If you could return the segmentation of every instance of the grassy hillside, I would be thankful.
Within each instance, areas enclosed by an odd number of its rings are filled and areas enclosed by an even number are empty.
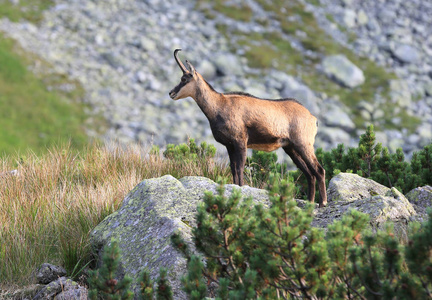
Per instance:
[[[83,92],[78,83],[68,80],[64,75],[41,72],[36,75],[28,69],[38,66],[39,71],[50,68],[47,64],[38,58],[22,51],[14,42],[0,34],[0,156],[29,148],[38,153],[43,152],[51,145],[70,140],[72,147],[82,148],[87,142],[87,138],[83,124],[85,120],[84,107],[80,102]],[[26,19],[37,22],[41,17],[42,10],[48,7],[53,2],[44,0],[34,1],[25,1],[21,0],[19,5],[14,5],[7,1],[0,2],[0,17],[7,17],[14,21],[21,19]],[[62,91],[61,87],[66,85],[73,86],[71,91]]]
[[[16,22],[22,19],[28,20],[32,22],[37,22],[41,20],[43,11],[53,5],[54,1],[52,0],[24,0],[16,1],[20,4],[13,4],[12,1],[6,0],[8,1],[0,1],[0,17],[6,17],[12,21]]]

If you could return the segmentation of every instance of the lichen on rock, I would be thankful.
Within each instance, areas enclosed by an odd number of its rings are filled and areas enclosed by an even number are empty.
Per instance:
[[[133,189],[125,198],[120,209],[103,220],[91,233],[92,244],[96,253],[101,254],[103,247],[113,239],[117,240],[122,254],[119,277],[120,279],[127,273],[133,280],[133,286],[136,292],[139,274],[143,269],[147,269],[154,280],[159,276],[159,269],[163,267],[168,269],[169,280],[174,292],[174,299],[186,299],[186,295],[182,292],[179,279],[185,274],[186,262],[183,255],[171,246],[170,238],[173,233],[179,231],[187,241],[192,241],[191,234],[191,228],[195,221],[194,217],[198,203],[203,200],[205,190],[216,194],[218,185],[211,180],[203,177],[185,177],[179,180],[169,175],[163,177],[144,180]],[[266,191],[246,186],[238,187],[244,196],[251,196],[257,201],[265,202],[268,198]],[[232,185],[226,185],[226,195],[228,196],[236,186]]]
[[[187,273],[186,262],[183,255],[171,246],[170,237],[175,232],[180,232],[193,251],[194,249],[191,228],[195,226],[196,207],[203,201],[206,190],[217,195],[218,184],[209,179],[202,177],[185,177],[179,180],[169,175],[163,177],[144,180],[135,187],[125,198],[120,209],[103,220],[94,230],[91,234],[92,245],[100,258],[105,244],[109,244],[112,238],[117,239],[122,255],[118,277],[120,279],[126,274],[134,280],[132,285],[135,290],[135,297],[138,297],[138,279],[141,271],[147,269],[154,280],[159,276],[160,267],[168,268],[168,279],[173,289],[175,299],[188,299],[181,288],[180,278]],[[416,218],[416,212],[404,195],[394,188],[390,189],[369,179],[363,178],[355,174],[341,173],[331,179],[328,190],[328,206],[324,208],[315,208],[313,226],[325,229],[328,225],[341,218],[345,214],[354,209],[369,215],[371,228],[375,230],[382,229],[389,222],[394,223],[395,233],[402,239],[406,238],[407,224]],[[269,204],[267,191],[245,186],[225,185],[225,195],[229,196],[235,188],[239,189],[243,197],[252,197],[255,203]],[[304,201],[297,199],[298,207],[304,207]]]
[[[428,185],[425,186],[416,188],[407,193],[406,197],[413,206],[417,213],[420,214],[425,220],[427,213],[427,209],[432,206],[432,187]]]
[[[341,173],[331,179],[328,188],[328,200],[331,201],[336,202],[340,200],[346,202],[348,202],[365,198],[368,198],[372,196],[379,195],[385,196],[390,189],[370,179],[364,178],[356,174],[346,173]]]
[[[326,208],[316,211],[313,225],[318,227],[325,228],[336,220],[341,219],[343,215],[353,209],[357,210],[370,216],[370,225],[373,230],[383,229],[387,223],[393,223],[395,232],[402,240],[406,240],[408,223],[414,219],[416,212],[411,204],[402,193],[395,188],[388,188],[372,180],[354,174],[346,173],[340,173],[330,181],[328,189],[328,205]]]

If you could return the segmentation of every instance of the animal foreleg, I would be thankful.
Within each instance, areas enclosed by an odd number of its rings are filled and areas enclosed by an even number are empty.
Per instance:
[[[246,160],[246,147],[244,146],[233,146],[231,147],[227,147],[228,153],[229,154],[231,171],[233,176],[233,180],[234,184],[236,184],[240,186],[244,185],[244,168]]]

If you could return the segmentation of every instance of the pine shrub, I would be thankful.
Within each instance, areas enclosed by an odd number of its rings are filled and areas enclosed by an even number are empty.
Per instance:
[[[155,292],[154,289],[154,284],[150,277],[150,275],[148,271],[144,269],[140,275],[140,286],[141,300],[153,300]]]
[[[339,144],[336,149],[326,152],[321,149],[317,149],[317,158],[326,170],[327,183],[332,177],[340,172],[352,172],[364,177],[369,178],[382,184],[390,188],[395,187],[404,194],[417,187],[428,184],[432,185],[432,144],[425,146],[422,150],[413,153],[412,161],[406,161],[402,148],[398,148],[395,153],[390,154],[387,147],[382,147],[381,143],[376,142],[373,125],[369,125],[364,135],[361,135],[358,147],[345,149],[344,144]]]
[[[120,250],[117,241],[113,240],[109,246],[105,247],[104,253],[102,259],[102,265],[100,269],[95,271],[91,271],[89,279],[90,290],[89,293],[89,298],[95,300],[99,297],[108,300],[133,299],[133,293],[129,290],[132,281],[129,277],[125,276],[122,280],[118,281],[115,277],[120,263]]]
[[[132,279],[126,276],[120,281],[115,278],[119,267],[121,253],[117,240],[112,240],[110,245],[106,246],[104,252],[102,259],[101,267],[97,270],[90,271],[90,276],[88,280],[89,286],[89,298],[95,300],[99,299],[110,300],[118,300],[133,299],[134,295],[130,288],[132,281]],[[143,270],[140,275],[139,290],[139,298],[143,300],[173,300],[173,291],[167,280],[167,270],[162,268],[160,270],[160,275],[156,283],[151,280],[149,272],[147,270]]]
[[[190,160],[205,160],[209,159],[214,158],[216,153],[216,149],[214,145],[203,142],[198,146],[194,139],[189,139],[187,143],[176,145],[172,144],[168,144],[163,154],[165,158],[172,159],[177,161]]]
[[[352,147],[346,148],[344,144],[340,144],[335,148],[325,152],[321,147],[316,150],[316,155],[318,160],[324,168],[326,172],[326,184],[327,186],[332,177],[342,172],[354,173],[364,177],[369,178],[390,188],[394,187],[405,194],[417,187],[425,185],[432,185],[432,144],[426,146],[421,150],[413,153],[411,161],[406,160],[402,149],[398,148],[395,153],[390,153],[387,147],[383,147],[381,143],[377,143],[373,125],[370,125],[364,134],[360,136],[358,147]],[[278,173],[282,175],[281,178],[296,177],[296,197],[307,199],[307,182],[305,177],[301,171],[288,171],[286,164],[281,164],[277,162],[277,157],[275,153],[268,153],[260,151],[254,151],[252,157],[248,158],[249,174],[253,186],[264,187],[268,181],[269,173]]]
[[[408,244],[402,244],[394,234],[392,226],[388,225],[384,231],[372,232],[369,227],[369,219],[367,215],[354,210],[329,226],[326,231],[312,227],[313,209],[311,203],[301,210],[293,198],[293,184],[281,179],[276,176],[271,176],[269,185],[270,207],[266,208],[262,205],[253,205],[250,198],[241,199],[239,192],[235,190],[229,198],[224,195],[224,187],[220,187],[217,195],[206,193],[204,201],[197,209],[197,227],[193,229],[193,240],[202,257],[192,252],[178,234],[173,235],[172,240],[174,245],[185,254],[188,260],[188,274],[182,280],[184,289],[191,299],[203,299],[205,295],[204,284],[217,286],[215,299],[401,299],[426,299],[432,297],[432,212],[430,209],[428,222],[422,225],[414,222],[410,228]]]

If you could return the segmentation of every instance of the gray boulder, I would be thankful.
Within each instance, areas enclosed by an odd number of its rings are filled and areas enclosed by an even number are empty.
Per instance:
[[[317,104],[318,99],[315,95],[310,88],[304,85],[299,85],[298,87],[293,89],[289,88],[284,88],[280,94],[281,94],[282,98],[293,98],[297,100],[309,110],[313,115],[317,116],[319,113],[319,108]]]
[[[351,28],[356,26],[356,17],[357,19],[356,13],[354,10],[350,9],[345,9],[343,12],[342,17],[343,25],[347,26],[347,27]]]
[[[181,291],[181,284],[179,279],[186,274],[186,263],[183,255],[171,246],[170,237],[174,232],[180,232],[193,249],[191,231],[191,227],[195,226],[195,215],[197,205],[202,202],[205,190],[216,194],[218,185],[209,179],[201,177],[185,177],[179,180],[169,175],[161,177],[142,181],[125,198],[120,209],[106,218],[94,230],[91,234],[91,243],[100,259],[104,247],[114,238],[118,241],[122,254],[118,279],[123,278],[125,274],[132,277],[136,298],[138,297],[137,288],[139,273],[146,268],[154,279],[158,278],[160,267],[168,268],[168,278],[174,292],[174,299],[187,299],[185,293]],[[324,228],[353,209],[369,214],[371,218],[370,223],[373,229],[381,229],[386,222],[393,222],[397,233],[403,238],[406,234],[406,225],[416,214],[415,210],[405,197],[395,189],[390,189],[368,179],[363,178],[357,175],[341,173],[331,180],[328,190],[329,202],[327,207],[321,209],[315,208],[313,226]],[[226,196],[230,195],[234,187],[240,189],[243,196],[253,197],[254,201],[268,206],[268,195],[266,191],[246,186],[240,187],[233,185],[226,185]],[[297,200],[299,207],[304,207],[305,201]]]
[[[431,96],[432,96],[432,82],[427,82],[426,84],[425,82],[424,88],[426,95]],[[432,70],[431,73],[432,75]]]
[[[417,50],[413,46],[404,44],[398,44],[392,52],[395,57],[399,60],[404,63],[416,63],[419,59],[419,55]]]
[[[327,110],[325,114],[323,114],[323,118],[327,126],[338,127],[342,128],[346,131],[350,132],[355,130],[356,128],[355,124],[354,123],[346,111],[343,110],[342,105],[337,105],[332,106],[331,108]]]
[[[146,36],[141,36],[140,39],[139,44],[142,49],[149,52],[152,52],[157,50],[157,45],[155,41]]]
[[[424,123],[417,127],[417,129],[416,132],[420,138],[420,146],[423,147],[431,143],[432,137],[432,124],[428,123]]]
[[[26,286],[22,288],[16,290],[10,295],[10,299],[33,299],[36,294],[44,288],[44,285],[40,284],[31,284],[33,285]]]
[[[47,285],[37,293],[33,300],[42,300],[51,299],[58,300],[56,299],[67,300],[65,299],[72,300],[78,300],[87,299],[87,291],[84,287],[77,285],[79,284],[70,279],[65,277],[62,277],[52,282]]]
[[[394,79],[389,81],[390,95],[392,102],[400,106],[401,107],[407,108],[411,106],[411,95],[408,84],[403,80],[398,80]]]
[[[415,209],[417,213],[422,215],[425,217],[427,213],[427,208],[431,207],[432,205],[432,187],[428,185],[425,186],[416,188],[412,190],[407,194],[406,193],[406,197],[411,203]]]
[[[281,84],[281,89],[280,96],[283,98],[292,98],[296,99],[306,107],[312,114],[316,116],[320,114],[319,108],[317,103],[318,99],[310,88],[304,84],[298,81],[293,77],[289,75],[283,74],[283,76],[278,76]]]
[[[239,60],[235,55],[228,53],[224,54],[220,54],[215,57],[214,63],[218,72],[225,76],[230,75],[242,75],[243,73],[242,65]]]
[[[210,191],[216,194],[217,184],[209,179],[202,177],[185,177],[179,180],[169,175],[158,178],[144,180],[133,189],[125,198],[120,209],[106,218],[95,228],[91,234],[92,245],[100,258],[104,246],[114,238],[117,240],[122,253],[119,278],[123,278],[126,273],[133,279],[133,287],[136,293],[139,274],[144,268],[149,271],[153,279],[157,278],[161,267],[168,268],[168,275],[170,283],[173,288],[175,299],[188,299],[181,289],[180,278],[185,274],[186,262],[182,254],[172,247],[169,237],[175,232],[180,232],[186,240],[191,241],[191,226],[194,226],[195,220],[196,207],[203,199],[205,191]],[[246,186],[240,187],[234,186],[241,189],[243,196],[252,196],[257,201],[266,202],[268,192]],[[227,196],[232,192],[234,185],[227,185]]]
[[[408,222],[414,220],[416,215],[416,211],[408,200],[395,188],[390,189],[372,180],[361,177],[355,174],[345,173],[341,173],[331,179],[328,188],[328,207],[318,210],[313,221],[313,225],[318,227],[325,228],[336,220],[340,220],[344,214],[354,209],[367,214],[370,216],[370,224],[374,230],[383,229],[386,223],[390,222],[394,224],[394,228],[396,233],[402,240],[406,240]]]
[[[322,63],[322,67],[324,72],[329,78],[346,87],[353,88],[360,85],[364,83],[365,79],[363,71],[356,66],[343,55],[334,55],[324,58]]]
[[[368,24],[369,20],[369,19],[366,13],[366,12],[362,9],[358,11],[357,16],[357,24],[360,25],[364,25]]]
[[[328,200],[331,201],[338,202],[339,201],[350,202],[367,198],[378,195],[384,195],[390,190],[389,188],[377,183],[373,180],[367,179],[355,174],[345,173],[341,173],[334,177],[333,177],[329,183],[328,190]]]
[[[48,263],[45,263],[41,265],[41,266],[38,270],[36,276],[37,282],[43,284],[47,284],[57,279],[66,275],[66,270],[62,267],[53,265]]]
[[[202,60],[197,69],[203,77],[207,80],[211,80],[215,78],[216,76],[217,71],[216,68],[213,63],[208,60]]]
[[[351,138],[350,134],[341,128],[337,127],[328,127],[322,126],[324,127],[320,127],[319,132],[318,130],[317,138],[324,142],[331,147],[335,147],[339,144],[342,143],[348,146],[351,142]]]
[[[124,63],[119,55],[113,52],[104,52],[106,53],[102,53],[101,56],[106,62],[114,68],[116,69],[119,68],[124,65]]]
[[[54,299],[55,300],[86,300],[88,299],[87,294],[88,296],[88,292],[86,288],[78,285],[73,285],[67,290],[65,290],[58,294]]]

